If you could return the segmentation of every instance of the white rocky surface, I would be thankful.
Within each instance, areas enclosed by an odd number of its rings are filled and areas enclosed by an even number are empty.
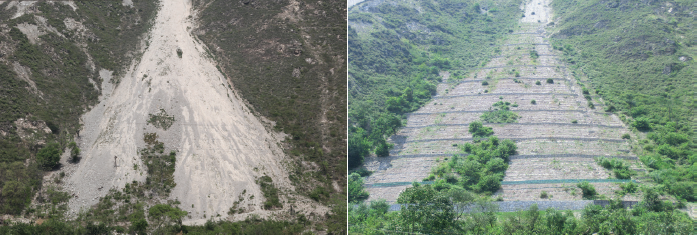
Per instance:
[[[269,175],[280,190],[285,192],[294,191],[283,165],[285,158],[279,146],[280,134],[268,131],[261,121],[251,113],[235,92],[227,86],[226,78],[217,70],[214,62],[207,55],[205,47],[194,38],[189,30],[195,28],[189,17],[192,12],[189,0],[170,0],[163,1],[149,36],[149,46],[144,49],[142,58],[134,60],[127,72],[115,80],[117,84],[110,83],[112,73],[107,70],[101,70],[102,85],[100,103],[83,116],[79,143],[83,152],[81,160],[66,180],[66,190],[78,196],[69,202],[71,215],[97,203],[107,192],[109,188],[123,188],[126,183],[145,180],[147,172],[137,150],[145,146],[143,139],[144,133],[157,133],[166,148],[177,152],[176,169],[174,175],[176,186],[170,195],[170,199],[177,199],[191,217],[186,219],[185,224],[201,224],[208,218],[218,219],[227,217],[227,212],[242,192],[246,190],[247,197],[244,202],[250,208],[249,212],[231,219],[242,219],[250,214],[256,214],[263,218],[273,215],[273,212],[262,210],[263,196],[255,180],[258,176]],[[147,124],[148,114],[157,113],[161,108],[176,118],[173,126],[165,131]],[[295,203],[295,211],[312,212],[323,215],[329,209],[298,197]],[[183,57],[179,58],[176,53],[177,48],[182,48]],[[287,200],[283,196],[284,210],[288,210]],[[224,216],[212,218],[219,214]]]

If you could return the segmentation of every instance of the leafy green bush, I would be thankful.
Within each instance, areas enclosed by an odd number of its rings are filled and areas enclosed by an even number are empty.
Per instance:
[[[488,85],[490,84],[486,81],[483,81],[482,84],[484,86]]]
[[[624,192],[629,193],[635,193],[638,189],[638,185],[635,183],[630,181],[630,182],[625,183],[621,184],[620,183],[620,187]]]
[[[545,81],[549,84],[553,84],[554,82],[552,78],[549,78]]]
[[[597,193],[593,185],[592,185],[586,181],[584,181],[577,184],[577,185],[582,191],[582,197],[585,199],[594,199],[597,194]]]
[[[476,121],[469,124],[469,131],[475,138],[480,137],[478,138],[487,137],[493,135],[493,129],[490,127],[484,127],[482,123],[477,121]]]
[[[37,163],[42,166],[45,170],[49,170],[55,167],[59,163],[60,159],[61,151],[59,143],[49,143],[37,153],[36,157],[37,159]]]
[[[8,213],[13,213],[18,214],[31,200],[31,190],[22,181],[10,180],[12,181],[5,182],[2,188],[2,197],[4,201],[2,205],[2,210]]]
[[[146,229],[147,231],[148,224],[146,220],[142,218],[138,219],[135,219],[131,220],[131,226],[129,227],[129,231],[135,234],[146,234]]]
[[[158,227],[163,224],[172,223],[180,224],[182,218],[188,214],[188,212],[182,210],[176,207],[166,204],[158,204],[149,208],[148,215],[151,221],[155,221],[159,223]]]
[[[500,175],[498,174],[495,174],[491,175],[484,175],[480,180],[475,187],[474,187],[476,191],[481,192],[483,192],[489,194],[489,195],[499,190],[501,186],[501,180],[504,178]]]
[[[632,127],[634,127],[641,131],[647,131],[651,130],[649,122],[650,121],[646,118],[641,117],[636,119],[635,120],[632,124]]]
[[[531,100],[531,104],[535,105],[536,104],[536,100],[532,99],[534,100]]]
[[[627,133],[624,134],[620,137],[623,139],[629,139],[632,137]]]

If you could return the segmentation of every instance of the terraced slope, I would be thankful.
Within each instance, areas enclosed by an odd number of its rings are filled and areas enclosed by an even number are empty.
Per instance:
[[[589,108],[580,87],[568,73],[547,41],[544,26],[550,19],[549,0],[532,0],[525,5],[525,15],[519,23],[519,28],[511,33],[504,45],[500,47],[500,53],[478,71],[462,81],[445,81],[438,86],[438,95],[428,104],[408,116],[406,126],[389,140],[396,145],[389,157],[368,159],[364,165],[374,173],[366,179],[366,186],[372,200],[383,198],[393,203],[400,193],[414,181],[423,181],[438,161],[459,152],[457,145],[470,141],[472,137],[468,132],[468,124],[475,121],[497,101],[506,101],[518,105],[510,109],[521,116],[516,123],[498,124],[488,124],[499,138],[515,140],[518,146],[518,155],[512,157],[501,189],[493,197],[501,196],[505,201],[539,200],[541,191],[547,191],[553,200],[580,200],[581,194],[574,184],[582,180],[589,180],[600,194],[611,194],[617,187],[606,171],[592,160],[596,156],[618,157],[631,160],[636,158],[629,153],[629,144],[620,137],[629,132],[619,118],[598,108],[594,109]],[[536,60],[530,56],[533,50],[540,56]],[[554,83],[547,83],[549,77]]]

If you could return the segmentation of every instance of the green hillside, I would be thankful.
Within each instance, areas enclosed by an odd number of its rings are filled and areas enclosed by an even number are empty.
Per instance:
[[[623,121],[642,137],[636,142],[634,151],[650,170],[649,177],[661,186],[662,192],[676,196],[678,200],[697,201],[697,156],[694,129],[697,125],[695,118],[697,106],[697,66],[695,62],[697,55],[697,22],[694,17],[695,1],[645,1],[641,2],[619,1],[590,1],[554,0],[552,6],[558,21],[548,26],[553,30],[552,41],[555,49],[563,51],[565,61],[572,66],[575,77],[588,86],[589,94],[601,96],[606,101],[599,109],[618,113]]]

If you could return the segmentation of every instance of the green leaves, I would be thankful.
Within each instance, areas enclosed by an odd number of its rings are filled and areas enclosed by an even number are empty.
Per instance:
[[[352,173],[348,178],[348,202],[351,203],[356,203],[361,201],[367,199],[369,195],[367,191],[365,191],[363,184],[364,182],[361,176],[357,173]]]
[[[469,133],[471,133],[475,138],[480,137],[480,138],[487,137],[493,135],[493,129],[490,127],[484,127],[482,123],[480,122],[471,122],[469,126]]]
[[[597,194],[597,193],[593,185],[586,181],[584,181],[582,182],[577,184],[577,188],[578,187],[582,190],[582,194],[584,199],[594,199]]]
[[[49,143],[37,153],[37,163],[42,166],[46,170],[54,168],[58,163],[60,159],[61,151],[59,143]]]
[[[151,219],[163,222],[168,221],[180,223],[181,219],[189,213],[182,210],[177,207],[173,207],[167,204],[158,204],[148,209],[148,214]]]

